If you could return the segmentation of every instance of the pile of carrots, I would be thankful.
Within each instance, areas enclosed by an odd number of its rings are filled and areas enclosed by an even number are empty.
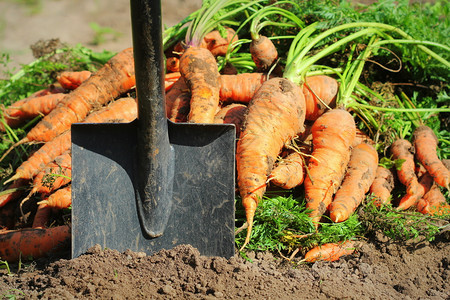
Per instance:
[[[299,84],[288,72],[284,72],[274,43],[257,31],[253,32],[249,49],[255,72],[239,72],[232,68],[219,68],[219,60],[228,55],[240,40],[236,31],[229,27],[204,31],[190,26],[185,39],[167,50],[166,93],[166,117],[174,122],[213,123],[230,123],[236,126],[236,154],[237,188],[246,213],[247,235],[243,248],[250,242],[254,215],[259,202],[269,187],[276,186],[284,189],[303,188],[309,216],[318,231],[321,221],[344,222],[368,197],[378,205],[393,204],[400,210],[413,208],[425,214],[449,214],[449,205],[442,193],[442,188],[449,189],[449,170],[437,156],[437,138],[429,127],[422,125],[415,130],[412,142],[399,138],[390,147],[391,159],[401,161],[400,168],[394,169],[379,165],[380,159],[373,140],[359,129],[358,122],[350,110],[337,102],[340,86],[338,80],[329,74],[303,76]],[[70,124],[82,122],[130,122],[136,118],[136,99],[132,96],[135,84],[133,48],[122,50],[96,72],[62,72],[53,86],[14,103],[2,111],[5,126],[15,128],[38,115],[43,117],[22,139],[14,144],[11,149],[24,144],[41,144],[40,148],[28,156],[5,183],[0,200],[0,260],[14,261],[22,257],[37,257],[47,254],[51,249],[40,246],[46,244],[54,249],[70,239],[69,224],[51,225],[52,215],[71,205],[70,179],[71,175]],[[22,229],[13,228],[17,225],[11,217],[13,211],[19,211],[23,222]],[[403,197],[397,201],[392,195],[392,191],[399,186],[405,190]],[[199,10],[198,19],[208,11],[206,7]],[[217,1],[225,7],[229,1]],[[11,154],[8,150],[1,159]]]

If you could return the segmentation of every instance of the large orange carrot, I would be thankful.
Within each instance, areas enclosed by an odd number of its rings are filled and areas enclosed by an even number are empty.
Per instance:
[[[14,176],[11,177],[8,181],[16,180],[20,178],[31,179],[50,162],[58,156],[71,148],[71,131],[67,130],[52,140],[46,143],[23,162],[17,169]],[[97,111],[90,114],[83,122],[88,123],[97,123],[118,121],[127,122],[133,121],[137,115],[137,107],[135,99],[127,97],[119,99]]]
[[[334,108],[336,104],[336,99],[338,91],[339,85],[336,79],[329,76],[323,75],[318,75],[316,76],[307,76],[305,82],[302,89],[305,96],[306,105],[306,119],[312,121],[316,120],[318,117],[331,108]]]
[[[415,149],[415,157],[425,168],[431,175],[436,183],[445,188],[450,189],[449,183],[450,179],[450,172],[439,159],[436,151],[438,144],[438,140],[435,134],[432,129],[425,125],[423,125],[414,130],[413,137],[413,142]]]
[[[374,147],[363,142],[352,149],[350,158],[345,175],[341,185],[334,198],[330,206],[330,217],[333,222],[341,222],[347,220],[350,216],[362,202],[365,196],[374,180],[378,163],[378,154]]]
[[[106,64],[81,85],[66,96],[64,100],[51,113],[46,116],[34,127],[30,130],[25,138],[20,143],[33,142],[45,142],[49,141],[66,130],[70,128],[71,124],[84,120],[90,111],[101,106],[123,94],[135,86],[134,61],[132,48],[128,48],[120,52],[109,60]]]
[[[241,133],[241,129],[244,122],[247,110],[247,106],[242,104],[235,103],[226,106],[221,109],[215,116],[214,123],[221,124],[234,124],[236,128],[236,138],[238,139]]]
[[[266,189],[266,182],[278,155],[284,145],[292,140],[296,135],[304,130],[305,113],[304,108],[304,98],[299,87],[289,80],[282,78],[273,78],[264,82],[248,106],[248,112],[244,127],[237,145],[236,158],[239,190],[246,213],[246,217],[248,225],[247,236],[243,248],[249,242],[252,228],[254,214],[257,206]]]
[[[334,109],[323,113],[314,123],[311,129],[313,140],[313,151],[307,167],[309,172],[304,181],[306,204],[306,209],[311,210],[309,214],[317,229],[320,220],[332,201],[332,197],[337,190],[344,176],[346,168],[350,158],[350,149],[356,134],[356,127],[354,119],[350,113],[341,109]]]
[[[318,246],[313,248],[307,252],[303,261],[309,262],[324,261],[334,261],[339,260],[339,258],[345,255],[349,255],[353,253],[356,249],[354,244],[351,240],[339,243],[329,243]]]
[[[62,209],[70,207],[71,203],[71,185],[67,185],[67,186],[57,190],[45,199],[39,202],[38,201],[38,205],[44,205],[44,204],[52,208]]]
[[[20,259],[23,261],[31,258],[36,259],[50,254],[55,251],[62,250],[70,239],[71,235],[71,228],[67,225],[62,225],[44,229],[26,229],[5,231],[0,233],[0,260],[4,260],[10,262],[16,262]]]
[[[255,93],[266,80],[269,79],[267,75],[263,73],[240,73],[242,74],[230,75],[222,75],[219,77],[220,93],[219,91],[220,101],[227,103],[232,103],[236,102],[241,103],[248,104],[253,97]]]
[[[86,70],[82,71],[66,71],[62,72],[57,76],[57,80],[60,85],[64,88],[69,90],[73,90],[77,88],[93,74],[90,71]]]
[[[220,76],[215,58],[209,50],[200,47],[190,46],[183,54],[180,59],[180,72],[185,80],[187,85],[191,92],[190,111],[188,117],[188,121],[194,123],[213,123],[216,109],[219,105],[219,76]]]
[[[379,206],[385,204],[390,203],[391,193],[394,187],[394,175],[391,169],[386,168],[383,166],[378,166],[376,172],[375,178],[373,181],[369,191],[374,197],[374,205]]]

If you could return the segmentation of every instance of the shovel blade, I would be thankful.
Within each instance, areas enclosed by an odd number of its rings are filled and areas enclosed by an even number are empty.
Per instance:
[[[176,124],[169,121],[169,139],[174,151],[174,176],[173,183],[154,178],[155,184],[161,185],[173,184],[172,205],[167,225],[162,236],[154,238],[148,237],[142,229],[138,217],[135,192],[137,128],[136,122],[125,124],[73,124],[72,129],[72,257],[77,257],[96,244],[104,248],[115,249],[122,252],[128,249],[152,254],[162,249],[170,249],[179,244],[189,244],[197,248],[201,254],[209,256],[220,256],[228,258],[234,255],[235,169],[235,127],[231,125],[205,124]]]

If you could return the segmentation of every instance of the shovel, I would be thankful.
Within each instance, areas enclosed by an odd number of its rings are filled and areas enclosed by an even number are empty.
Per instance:
[[[161,2],[153,0],[131,0],[131,12],[138,106],[138,117],[134,122],[123,124],[116,123],[100,124],[72,124],[72,257],[77,257],[94,245],[121,251],[130,250],[150,254],[182,244],[189,244],[198,249],[201,255],[231,257],[235,252],[234,244],[235,125],[176,123],[166,120],[163,83],[164,77],[162,39]]]

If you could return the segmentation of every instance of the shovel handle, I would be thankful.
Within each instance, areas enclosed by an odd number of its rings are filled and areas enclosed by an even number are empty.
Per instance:
[[[138,101],[137,136],[136,197],[139,218],[143,229],[149,237],[156,237],[162,235],[167,224],[171,209],[172,201],[173,159],[173,151],[170,145],[164,101],[164,78],[162,32],[161,9],[161,0],[130,0],[133,43],[134,52],[137,96]]]

